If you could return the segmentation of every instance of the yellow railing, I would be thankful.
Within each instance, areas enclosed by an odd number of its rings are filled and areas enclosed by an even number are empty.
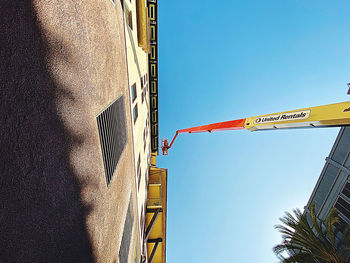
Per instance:
[[[161,184],[161,174],[160,172],[154,173],[151,172],[150,176],[149,177],[149,184]]]
[[[148,201],[148,205],[146,206],[151,207],[162,207],[162,205],[161,198],[149,198]]]

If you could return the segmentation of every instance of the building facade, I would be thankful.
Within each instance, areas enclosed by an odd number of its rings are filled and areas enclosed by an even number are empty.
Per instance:
[[[124,12],[128,74],[130,103],[130,110],[133,120],[132,124],[134,159],[136,177],[135,178],[137,201],[137,213],[138,221],[140,254],[142,262],[165,263],[166,203],[166,186],[167,170],[156,167],[156,157],[158,154],[158,145],[159,141],[158,134],[158,5],[157,0],[124,0],[123,3]]]
[[[326,159],[326,163],[310,198],[307,205],[307,210],[310,206],[314,202],[316,212],[319,218],[324,220],[332,207],[335,207],[339,213],[342,224],[350,224],[350,127],[343,127],[340,131],[329,155]]]

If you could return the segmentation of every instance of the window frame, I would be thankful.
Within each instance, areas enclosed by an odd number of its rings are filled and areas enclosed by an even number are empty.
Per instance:
[[[131,87],[131,92],[132,102],[136,102],[135,101],[137,98],[137,88],[136,81]]]
[[[137,102],[133,109],[133,116],[134,124],[135,124],[138,118],[138,107]]]
[[[137,169],[137,178],[138,186],[137,184],[138,190],[139,190],[141,179],[141,159],[140,152],[138,156]]]
[[[133,29],[133,24],[132,11],[127,8],[126,9],[126,22],[128,26],[129,26],[132,31]]]
[[[145,98],[145,91],[144,89],[141,93],[141,98],[142,104],[144,102]]]

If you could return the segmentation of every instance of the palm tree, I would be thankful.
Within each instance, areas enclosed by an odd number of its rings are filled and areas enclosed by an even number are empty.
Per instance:
[[[275,226],[282,235],[283,243],[275,246],[273,250],[282,263],[346,263],[350,262],[349,251],[350,253],[350,225],[346,226],[339,223],[339,218],[337,210],[333,207],[327,216],[325,221],[318,219],[315,212],[315,207],[313,203],[310,207],[310,214],[306,213],[303,214],[299,209],[293,210],[294,216],[288,212],[280,219],[283,224]],[[287,254],[289,256],[283,256]]]

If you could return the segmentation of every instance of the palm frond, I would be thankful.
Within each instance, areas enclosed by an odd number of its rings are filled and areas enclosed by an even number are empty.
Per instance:
[[[310,213],[303,213],[298,209],[294,209],[292,213],[286,212],[280,220],[282,224],[274,226],[282,235],[284,243],[276,245],[273,249],[273,251],[280,260],[285,263],[293,262],[312,263],[330,263],[349,262],[344,260],[344,257],[350,253],[350,226],[343,228],[342,235],[338,235],[340,230],[339,225],[339,216],[337,211],[335,208],[331,209],[325,221],[319,219],[316,214],[314,204],[311,204],[310,209]],[[339,242],[339,236],[344,238]],[[283,254],[288,254],[288,257],[284,257]]]

